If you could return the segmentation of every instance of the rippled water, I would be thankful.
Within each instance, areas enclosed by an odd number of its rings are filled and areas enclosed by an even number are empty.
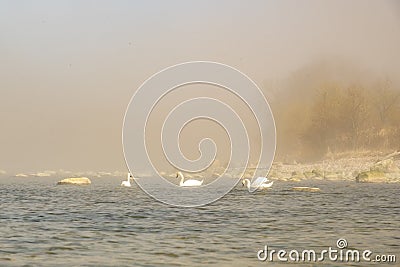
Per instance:
[[[135,186],[128,188],[119,187],[121,179],[109,178],[93,178],[91,186],[55,186],[56,178],[10,178],[0,180],[0,266],[231,266],[271,266],[284,264],[276,262],[259,262],[256,253],[266,245],[275,249],[313,249],[320,250],[336,246],[336,240],[341,237],[346,238],[351,248],[369,249],[376,253],[400,255],[400,207],[399,200],[400,186],[392,184],[362,184],[338,182],[310,182],[301,184],[319,186],[323,193],[292,192],[285,190],[298,184],[276,182],[271,190],[250,194],[239,186],[221,200],[201,208],[179,208],[167,206],[153,200]],[[324,261],[325,266],[345,265]],[[301,265],[319,267],[320,263]]]

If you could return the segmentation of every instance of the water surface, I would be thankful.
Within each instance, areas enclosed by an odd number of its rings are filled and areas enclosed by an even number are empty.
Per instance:
[[[250,194],[240,185],[219,201],[201,208],[183,208],[171,207],[155,201],[140,190],[135,184],[130,188],[119,187],[122,178],[93,178],[91,186],[56,186],[57,177],[42,178],[1,178],[0,185],[0,266],[265,266],[284,265],[278,262],[259,262],[256,253],[266,245],[275,249],[311,249],[322,250],[330,246],[335,247],[337,238],[346,238],[351,248],[370,249],[375,253],[400,255],[400,206],[399,202],[400,184],[359,184],[347,182],[330,182],[312,181],[297,183],[276,182],[271,190]],[[321,187],[322,193],[290,192],[288,187],[306,185]],[[342,266],[346,264],[326,261],[324,263],[302,264],[302,266]],[[364,262],[352,265],[364,266]]]

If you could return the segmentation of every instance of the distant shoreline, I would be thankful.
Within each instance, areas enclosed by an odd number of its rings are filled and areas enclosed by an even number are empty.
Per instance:
[[[350,152],[327,155],[324,159],[317,162],[307,163],[299,163],[295,161],[290,163],[279,161],[274,161],[269,172],[268,176],[271,180],[285,182],[297,182],[314,180],[329,181],[341,181],[383,183],[400,183],[400,152],[387,153],[374,151],[364,151],[360,152]],[[6,172],[1,172],[0,177],[28,178],[38,178],[57,177],[61,178],[86,176],[92,178],[109,177],[124,178],[128,171],[82,171],[76,172],[61,170],[56,171],[50,170],[45,171],[10,174]],[[212,173],[204,174],[189,174],[186,176],[197,178],[205,176],[216,178],[223,172],[221,167],[220,167]],[[255,168],[249,167],[242,178],[252,178]],[[167,179],[173,177],[177,174],[171,171],[169,172],[161,172],[161,175]],[[235,179],[235,175],[232,173],[228,175]]]

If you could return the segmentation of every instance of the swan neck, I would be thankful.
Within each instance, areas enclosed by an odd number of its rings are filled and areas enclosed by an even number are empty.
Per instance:
[[[245,179],[245,182],[248,189],[250,189],[250,180],[249,179]]]
[[[180,181],[180,185],[182,186],[184,182],[184,177],[182,173],[180,171],[178,174],[181,179]]]

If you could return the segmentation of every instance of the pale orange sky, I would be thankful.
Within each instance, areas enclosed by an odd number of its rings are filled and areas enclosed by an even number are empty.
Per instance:
[[[121,129],[124,112],[132,94],[149,76],[170,65],[193,60],[209,60],[228,64],[244,72],[263,88],[265,95],[269,96],[269,89],[263,85],[284,79],[294,71],[311,62],[339,58],[350,61],[372,72],[396,78],[400,78],[400,4],[396,1],[200,1],[148,1],[144,3],[131,1],[38,1],[34,2],[2,1],[0,7],[0,169],[13,172],[53,169],[86,170],[125,170],[121,141]]]

